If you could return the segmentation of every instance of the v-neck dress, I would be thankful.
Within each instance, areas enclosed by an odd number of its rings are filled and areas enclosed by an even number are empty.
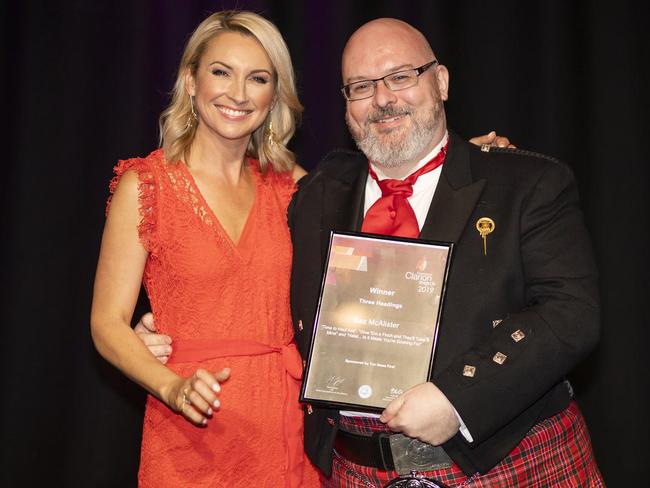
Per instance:
[[[147,400],[142,439],[139,485],[143,487],[206,487],[237,486],[300,487],[319,486],[318,475],[304,454],[302,446],[302,411],[298,399],[302,363],[294,344],[289,305],[289,281],[292,249],[286,219],[287,206],[295,187],[289,174],[276,173],[271,169],[262,175],[257,161],[249,159],[248,163],[255,180],[255,199],[238,243],[234,244],[201,194],[187,167],[182,163],[169,164],[160,149],[147,156],[118,162],[111,188],[113,192],[123,172],[130,169],[138,173],[141,221],[138,230],[141,241],[148,252],[143,280],[159,332],[173,337],[173,352],[167,366],[182,376],[191,374],[199,367],[213,372],[229,366],[231,374],[219,394],[221,406],[205,428],[196,427],[152,396]]]

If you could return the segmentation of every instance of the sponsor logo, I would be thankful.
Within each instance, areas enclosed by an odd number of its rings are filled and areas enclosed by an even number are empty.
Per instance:
[[[369,399],[372,394],[372,390],[371,386],[367,385],[361,385],[358,390],[358,396],[363,399]]]

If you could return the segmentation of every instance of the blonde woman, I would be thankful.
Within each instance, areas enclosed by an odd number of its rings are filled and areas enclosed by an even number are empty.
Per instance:
[[[204,20],[190,37],[181,61],[171,103],[161,116],[161,148],[144,158],[128,159],[117,164],[96,276],[91,321],[93,339],[100,354],[150,393],[145,415],[139,476],[139,486],[237,486],[241,485],[303,487],[318,485],[318,476],[302,451],[302,413],[297,400],[302,363],[292,340],[289,300],[291,246],[285,212],[296,181],[303,173],[286,147],[302,109],[296,94],[293,71],[287,47],[274,24],[250,12],[218,12]],[[145,284],[159,332],[174,336],[174,354],[165,365],[154,358],[129,326],[141,282]]]

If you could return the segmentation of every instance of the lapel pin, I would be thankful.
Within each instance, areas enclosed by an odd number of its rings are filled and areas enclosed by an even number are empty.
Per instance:
[[[477,220],[476,224],[476,228],[479,232],[480,236],[483,240],[484,255],[487,255],[487,236],[495,230],[495,224],[493,220],[487,217],[482,217]]]

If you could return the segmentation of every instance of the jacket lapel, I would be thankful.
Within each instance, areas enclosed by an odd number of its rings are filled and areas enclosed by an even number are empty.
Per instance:
[[[361,228],[363,209],[363,203],[365,195],[365,184],[367,176],[367,160],[359,153],[346,153],[348,157],[355,160],[353,165],[340,165],[347,170],[329,179],[323,187],[323,193],[321,213],[321,256],[323,260],[327,254],[329,243],[330,231],[334,230],[341,231],[357,231]]]
[[[471,174],[468,145],[455,134],[450,132],[450,144],[448,152],[437,187],[420,235],[420,239],[447,241],[457,243],[480,196],[485,184],[485,179],[473,182]]]

